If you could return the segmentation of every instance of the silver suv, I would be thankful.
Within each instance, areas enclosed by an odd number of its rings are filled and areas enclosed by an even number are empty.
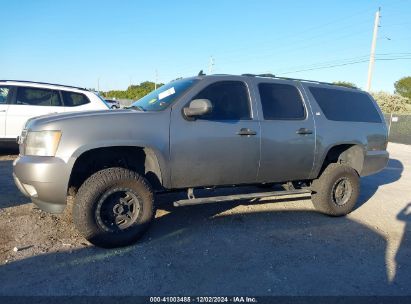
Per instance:
[[[266,196],[311,193],[313,203],[320,212],[333,216],[341,216],[350,212],[356,203],[360,190],[360,177],[375,173],[383,169],[388,162],[386,125],[380,110],[370,95],[362,91],[314,81],[252,75],[241,76],[219,75],[192,77],[171,82],[133,103],[130,108],[116,111],[94,111],[54,115],[32,119],[27,122],[20,138],[20,156],[14,163],[14,178],[18,188],[43,210],[60,214],[66,206],[66,198],[69,191],[75,194],[73,214],[74,224],[84,237],[97,246],[106,247],[124,246],[135,242],[146,230],[155,215],[155,194],[176,189],[187,190],[188,198],[173,203],[180,206]],[[193,191],[197,188],[218,187],[229,185],[241,186],[255,184],[267,187],[274,184],[283,185],[285,189],[215,197],[196,198]]]

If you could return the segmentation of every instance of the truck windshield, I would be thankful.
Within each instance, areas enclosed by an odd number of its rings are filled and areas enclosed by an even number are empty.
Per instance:
[[[158,89],[152,92],[138,100],[132,103],[128,108],[132,108],[143,111],[160,111],[165,109],[171,104],[179,97],[196,83],[199,80],[193,79],[183,79],[181,80],[174,81],[162,86]]]

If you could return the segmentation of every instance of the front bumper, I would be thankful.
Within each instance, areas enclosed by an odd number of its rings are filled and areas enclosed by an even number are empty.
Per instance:
[[[367,151],[364,159],[363,168],[361,172],[361,176],[367,176],[378,172],[384,169],[386,166],[388,162],[389,158],[389,154],[387,151],[383,150],[381,151]]]
[[[62,213],[66,205],[67,189],[70,173],[67,168],[67,164],[61,159],[54,157],[26,156],[20,156],[13,162],[13,177],[17,187],[25,196],[30,197],[33,203],[43,210],[52,213]]]

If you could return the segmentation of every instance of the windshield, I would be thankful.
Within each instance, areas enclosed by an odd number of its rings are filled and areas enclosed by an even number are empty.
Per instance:
[[[181,80],[174,81],[162,86],[158,89],[152,92],[131,104],[130,108],[134,108],[145,111],[160,111],[165,109],[171,104],[179,97],[196,83],[198,81],[195,79],[185,79]]]

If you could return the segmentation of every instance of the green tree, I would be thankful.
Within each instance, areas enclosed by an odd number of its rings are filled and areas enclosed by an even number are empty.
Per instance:
[[[155,89],[155,84],[152,82],[146,81],[144,82],[143,82],[138,85],[131,85],[127,88],[128,89],[123,91],[119,90],[114,90],[106,92],[103,93],[103,96],[107,98],[128,99],[137,100],[148,94]],[[158,84],[157,83],[157,88],[161,87],[163,84],[162,83]]]
[[[395,89],[395,93],[396,93],[406,98],[408,98],[410,104],[411,102],[411,78],[409,75],[408,77],[404,77],[397,81],[394,85]]]
[[[335,81],[337,82],[333,82],[333,84],[349,88],[357,88],[357,86],[353,83],[345,81]]]
[[[407,106],[408,99],[400,95],[396,94],[390,94],[386,92],[376,92],[371,94],[373,97],[377,102],[384,113],[406,113],[407,111]]]

